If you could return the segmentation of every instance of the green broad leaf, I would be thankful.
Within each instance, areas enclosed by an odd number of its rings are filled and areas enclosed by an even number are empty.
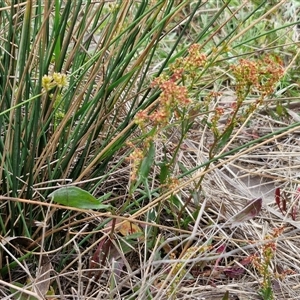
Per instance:
[[[57,203],[68,206],[73,207],[85,209],[108,209],[112,206],[103,204],[100,202],[110,197],[111,193],[105,195],[98,199],[97,199],[92,195],[88,192],[80,188],[73,186],[66,186],[56,190],[49,195],[48,198]]]

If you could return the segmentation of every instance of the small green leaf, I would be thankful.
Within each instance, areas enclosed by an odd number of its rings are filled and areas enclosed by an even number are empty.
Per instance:
[[[88,192],[84,190],[74,186],[67,186],[60,188],[51,193],[48,197],[53,201],[60,204],[73,207],[85,209],[109,209],[111,205],[105,205],[100,202],[106,199],[112,194],[110,193],[103,196],[99,199],[97,199],[92,195]]]
[[[170,167],[167,161],[163,161],[159,166],[160,166],[160,175],[159,173],[160,184],[165,184],[167,179],[170,174]]]
[[[152,166],[154,162],[155,152],[155,147],[153,141],[151,144],[147,155],[143,160],[141,164],[139,172],[139,176],[143,179],[147,179],[150,172]]]
[[[151,195],[148,184],[148,176],[151,170],[152,165],[154,164],[155,152],[155,147],[153,141],[150,145],[148,152],[145,156],[141,163],[139,167],[138,174],[138,179],[135,184],[131,186],[131,191],[129,192],[133,193],[138,187],[141,183],[143,183],[145,187],[144,195],[145,194],[151,197]]]
[[[226,291],[222,299],[223,300],[229,300],[229,291]]]
[[[232,122],[226,129],[222,135],[219,141],[217,146],[217,150],[219,150],[219,149],[224,147],[224,146],[228,141],[232,133],[234,128],[234,124]]]

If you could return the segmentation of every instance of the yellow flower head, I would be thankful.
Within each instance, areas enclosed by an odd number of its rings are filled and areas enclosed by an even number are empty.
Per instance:
[[[53,79],[56,84],[59,88],[66,87],[68,86],[68,83],[66,74],[63,74],[54,72],[53,77]]]
[[[53,80],[52,77],[53,76],[45,75],[42,78],[42,87],[47,91],[48,91],[53,87],[52,80]]]
[[[42,86],[44,89],[44,90],[48,91],[55,87],[63,88],[68,86],[68,82],[66,74],[63,74],[55,72],[54,71],[53,75],[44,75],[42,79]]]

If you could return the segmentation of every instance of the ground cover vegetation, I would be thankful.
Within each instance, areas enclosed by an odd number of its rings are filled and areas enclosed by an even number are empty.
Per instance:
[[[299,299],[300,282],[299,249],[299,135],[300,131],[299,76],[299,1],[218,1],[175,0],[107,1],[70,0],[40,1],[1,1],[0,9],[0,188],[0,299],[266,299]]]

